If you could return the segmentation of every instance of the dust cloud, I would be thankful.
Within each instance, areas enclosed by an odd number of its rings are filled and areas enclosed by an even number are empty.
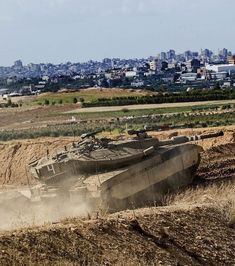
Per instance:
[[[85,203],[78,203],[72,202],[68,199],[60,198],[56,198],[56,200],[52,202],[35,201],[35,202],[19,194],[19,192],[13,191],[5,191],[0,193],[0,231],[7,230],[12,230],[19,229],[27,227],[39,226],[49,224],[53,224],[58,223],[62,220],[67,218],[82,217],[87,217],[92,209]]]

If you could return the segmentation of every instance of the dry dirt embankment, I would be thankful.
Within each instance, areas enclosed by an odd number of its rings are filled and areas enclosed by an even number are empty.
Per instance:
[[[0,143],[0,185],[12,185],[14,186],[27,185],[27,165],[31,162],[44,156],[47,154],[47,149],[49,150],[50,154],[59,151],[64,148],[65,145],[67,145],[73,141],[78,141],[80,138],[59,137],[61,138],[45,138],[33,140],[24,140],[5,142]],[[232,127],[228,127],[224,130],[225,132],[225,136],[221,138],[199,141],[200,146],[201,145],[206,149],[207,149],[213,146],[217,146],[223,144],[229,143],[234,141],[234,126]],[[179,135],[181,134],[190,135],[199,134],[208,131],[209,129],[187,129],[183,130],[177,131]],[[161,139],[170,137],[175,131],[167,131],[163,132],[152,133],[153,136],[161,138]],[[34,180],[30,179],[30,183],[33,184]],[[216,129],[211,129],[212,130],[218,130],[222,128],[218,128]]]
[[[79,138],[43,138],[45,139],[29,140],[13,141],[9,142],[5,142],[0,143],[0,185],[12,185],[14,186],[27,185],[27,165],[31,162],[42,157],[47,155],[47,148],[50,154],[60,150],[73,141],[78,141]],[[30,179],[31,184],[36,181]]]

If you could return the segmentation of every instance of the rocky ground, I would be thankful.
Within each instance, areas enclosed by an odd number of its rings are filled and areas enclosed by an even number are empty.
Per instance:
[[[235,191],[234,181],[235,171],[235,158],[234,127],[227,127],[225,131],[225,136],[219,139],[199,141],[205,150],[202,154],[201,164],[197,172],[195,183],[189,188],[165,199],[165,206],[126,211],[109,215],[99,214],[85,219],[69,218],[59,222],[47,224],[39,227],[31,227],[10,231],[1,231],[0,236],[0,265],[7,265],[153,265],[235,265]],[[2,185],[24,185],[28,182],[25,176],[25,163],[46,153],[47,148],[53,150],[61,148],[71,140],[63,138],[56,140],[51,139],[32,141],[11,142],[0,145],[0,161],[7,161],[7,166],[2,166],[0,170],[0,181]],[[177,132],[166,132],[155,134],[160,138],[164,138],[170,135],[175,135]],[[205,130],[183,130],[179,134],[201,133]]]

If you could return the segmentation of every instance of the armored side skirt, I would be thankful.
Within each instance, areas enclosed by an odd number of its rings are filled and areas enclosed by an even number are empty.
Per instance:
[[[102,184],[102,190],[101,194],[103,202],[110,210],[118,210],[143,206],[149,203],[153,204],[155,202],[159,203],[165,195],[169,192],[174,191],[186,186],[192,182],[195,171],[198,166],[200,159],[199,151],[197,146],[193,144],[187,144],[170,148],[164,148],[156,152],[156,154],[143,162],[135,164],[122,173],[107,180]]]

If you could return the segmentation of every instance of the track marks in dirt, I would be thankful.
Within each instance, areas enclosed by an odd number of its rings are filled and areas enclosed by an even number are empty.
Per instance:
[[[202,161],[197,172],[197,178],[202,181],[213,181],[230,180],[235,178],[235,143],[228,143],[230,144],[220,145],[212,148],[206,151],[202,154]]]

